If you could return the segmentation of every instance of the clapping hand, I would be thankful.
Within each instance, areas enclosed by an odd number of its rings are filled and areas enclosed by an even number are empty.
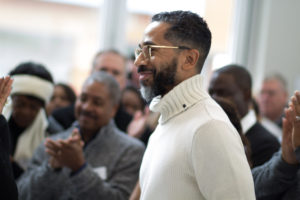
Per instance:
[[[85,159],[83,153],[83,147],[84,143],[81,139],[78,129],[74,129],[71,136],[68,138],[64,140],[60,139],[56,141],[49,138],[46,139],[45,144],[46,149],[45,150],[50,156],[49,163],[52,168],[57,168],[66,167],[70,168],[73,172],[78,170],[85,162]]]
[[[293,140],[293,144],[294,148],[300,147],[300,91],[295,91],[294,95],[291,97],[291,101],[289,105],[293,112],[293,135],[292,133]]]
[[[9,95],[11,91],[13,80],[14,79],[12,79],[8,76],[7,76],[3,78],[0,78],[0,113],[2,113],[3,108],[6,102],[7,98]]]
[[[298,147],[300,147],[300,119],[296,116],[300,116],[300,92],[298,91],[297,90],[291,98],[291,100],[289,104],[289,108],[285,109],[285,116],[283,119],[283,134],[281,146],[282,146],[282,157],[286,162],[290,164],[295,164],[299,162],[296,158],[294,150]]]

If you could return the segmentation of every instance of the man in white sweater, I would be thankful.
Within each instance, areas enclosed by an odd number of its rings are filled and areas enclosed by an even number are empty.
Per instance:
[[[144,37],[136,51],[136,57],[135,64],[139,71],[142,95],[148,101],[152,100],[150,109],[161,114],[158,126],[150,138],[148,146],[144,156],[140,172],[140,200],[165,200],[169,199],[176,200],[188,199],[193,200],[212,199],[245,200],[255,200],[253,181],[240,137],[221,108],[211,98],[205,90],[200,73],[210,48],[211,42],[211,34],[205,21],[196,14],[188,11],[162,12],[153,16],[152,21],[145,30]]]

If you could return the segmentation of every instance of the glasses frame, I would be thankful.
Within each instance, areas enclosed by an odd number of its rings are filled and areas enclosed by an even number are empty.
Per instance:
[[[144,58],[149,59],[151,58],[151,49],[153,48],[157,48],[174,49],[185,49],[190,50],[191,48],[184,46],[172,46],[156,45],[144,45],[146,46],[136,48],[135,50],[135,54],[136,58],[142,53],[143,53]],[[149,56],[146,55],[144,48],[145,48],[149,49],[147,51]]]

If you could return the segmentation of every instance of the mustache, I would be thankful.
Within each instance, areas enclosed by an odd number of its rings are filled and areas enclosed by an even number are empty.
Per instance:
[[[91,112],[85,111],[81,111],[80,114],[80,116],[83,116],[93,118],[98,118]]]
[[[153,73],[155,71],[151,69],[146,69],[148,68],[144,65],[140,65],[137,70],[138,73],[145,72],[149,71]]]

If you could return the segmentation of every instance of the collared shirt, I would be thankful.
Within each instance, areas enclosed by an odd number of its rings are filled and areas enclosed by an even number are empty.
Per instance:
[[[248,113],[241,119],[241,123],[244,135],[245,134],[246,134],[251,127],[256,123],[257,119],[255,113],[253,109],[250,109]]]

